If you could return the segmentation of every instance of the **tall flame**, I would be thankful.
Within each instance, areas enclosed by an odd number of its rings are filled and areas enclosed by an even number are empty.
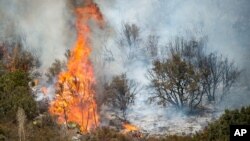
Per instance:
[[[56,84],[57,90],[55,99],[51,103],[49,110],[51,114],[58,116],[58,122],[63,123],[74,122],[80,125],[81,132],[88,132],[89,130],[97,127],[99,123],[99,118],[97,110],[97,105],[95,99],[95,92],[93,88],[95,84],[95,79],[94,74],[93,67],[89,58],[91,53],[91,45],[89,42],[90,28],[88,25],[88,21],[92,19],[98,23],[98,24],[102,24],[103,19],[99,9],[95,3],[91,2],[83,7],[79,7],[75,9],[76,17],[77,41],[76,39],[75,45],[71,51],[71,54],[67,66],[67,71],[61,72],[58,76],[58,81]]]

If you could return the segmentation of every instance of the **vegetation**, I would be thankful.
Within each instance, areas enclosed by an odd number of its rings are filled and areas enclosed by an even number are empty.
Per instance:
[[[162,105],[170,104],[181,110],[188,108],[191,112],[204,105],[201,104],[205,97],[208,102],[223,100],[223,96],[229,92],[231,88],[235,83],[240,73],[236,66],[226,58],[219,56],[215,53],[207,54],[203,52],[203,41],[190,41],[178,40],[176,44],[170,45],[170,56],[161,60],[155,59],[157,52],[152,48],[156,48],[158,38],[151,36],[148,43],[151,57],[154,58],[153,68],[149,72],[148,77],[151,81],[151,87],[155,90],[151,98],[152,102],[156,100]],[[46,141],[54,140],[63,141],[69,141],[73,135],[77,135],[74,130],[60,126],[56,123],[55,118],[50,116],[47,112],[49,103],[46,98],[44,101],[36,102],[28,84],[32,79],[30,75],[32,70],[39,64],[34,56],[29,52],[23,50],[20,44],[8,45],[0,47],[0,141],[4,140],[17,141],[15,140]],[[220,141],[228,140],[229,136],[229,125],[236,124],[250,124],[250,107],[244,107],[239,110],[226,110],[224,114],[217,120],[209,125],[202,131],[192,136],[179,136],[175,135],[158,137],[149,137],[143,134],[125,133],[106,127],[101,127],[96,130],[81,136],[80,140],[85,141],[201,141],[209,141],[213,140]],[[134,103],[135,95],[139,92],[140,88],[136,82],[127,78],[126,74],[122,74],[114,77],[111,82],[105,84],[105,103],[121,113],[120,117],[126,120],[127,112],[130,106]],[[128,44],[132,46],[138,39],[139,29],[134,25],[126,25],[124,32]],[[56,60],[53,64],[48,73],[48,82],[52,81],[53,77],[57,75],[65,65],[62,61]],[[218,93],[219,86],[222,86],[221,93]],[[6,51],[7,46],[12,48]],[[38,113],[43,113],[43,115],[38,115]]]
[[[195,40],[195,39],[188,41],[181,39],[177,38],[176,43],[169,43],[169,54],[167,58],[165,57],[162,59],[154,60],[152,69],[150,69],[148,75],[148,79],[151,81],[150,88],[154,89],[150,98],[150,101],[157,101],[157,103],[161,105],[165,105],[169,104],[177,108],[177,109],[192,112],[198,108],[204,106],[201,101],[205,100],[209,102],[217,102],[222,101],[225,94],[229,93],[231,88],[236,81],[240,73],[240,72],[236,66],[226,58],[219,56],[215,53],[211,53],[207,55],[204,51],[205,44],[205,40]],[[218,87],[221,85],[222,86],[222,90]],[[207,96],[204,98],[202,97]]]
[[[196,135],[195,138],[206,141],[215,140],[229,140],[230,130],[230,125],[249,125],[250,123],[250,106],[246,107],[242,107],[239,111],[238,109],[234,110],[225,110],[225,112],[219,119],[214,122],[210,124],[205,128],[203,132]]]
[[[31,120],[38,115],[37,108],[37,104],[32,93],[28,84],[31,80],[30,73],[31,70],[39,65],[37,58],[33,56],[30,52],[23,50],[22,46],[18,43],[11,44],[4,44],[0,48],[1,51],[0,56],[1,71],[0,76],[0,138],[4,139],[8,138],[8,136],[12,135],[16,135],[17,130],[20,140],[25,140],[25,123],[26,119]],[[13,127],[13,123],[18,123],[18,129]],[[13,134],[9,133],[14,132]]]
[[[150,80],[151,78],[152,85],[156,90],[155,96],[151,97],[151,101],[157,98],[159,99],[158,104],[165,105],[169,103],[176,107],[176,108],[181,110],[185,108],[185,107],[189,107],[191,111],[192,110],[195,109],[201,102],[203,94],[201,88],[199,84],[200,78],[199,72],[195,72],[195,71],[194,67],[181,59],[179,55],[173,55],[171,59],[167,59],[167,60],[163,62],[157,61],[154,62],[154,66],[153,71],[150,71],[149,74]]]
[[[121,74],[123,75],[115,76],[110,84],[106,84],[105,87],[105,91],[104,93],[105,97],[104,102],[105,100],[105,104],[110,105],[112,108],[117,110],[121,112],[122,113],[120,118],[125,119],[126,119],[127,113],[127,111],[130,105],[134,104],[135,96],[139,91],[140,90],[138,84],[134,81],[127,78],[126,74]],[[118,116],[120,115],[118,114],[117,114]]]
[[[9,72],[4,74],[0,76],[0,119],[15,120],[16,118],[16,113],[18,109],[18,107],[22,107],[27,115],[27,118],[30,119],[34,118],[37,114],[37,110],[36,103],[28,85],[28,83],[30,79],[27,73],[22,71],[16,71],[14,72]]]
[[[17,70],[21,70],[25,72],[28,72],[32,70],[33,68],[41,66],[40,65],[40,63],[38,59],[35,55],[28,51],[24,50],[21,44],[22,43],[16,42],[18,43],[3,43],[2,47],[1,45],[0,48],[0,55],[1,65],[5,70],[6,71],[10,71],[12,72]]]
[[[140,45],[141,43],[140,33],[140,29],[136,24],[132,24],[126,23],[122,26],[121,32],[118,38],[118,46],[120,47],[120,51],[124,53],[124,56],[121,56],[125,64],[129,64],[130,62],[135,61],[135,60],[140,58],[140,53],[141,49],[142,49]]]
[[[61,72],[63,67],[65,64],[59,60],[57,59],[56,58],[55,62],[52,63],[51,67],[50,67],[45,75],[47,76],[48,80],[47,81],[48,83],[52,83],[54,78]]]
[[[250,124],[250,106],[248,107],[244,107],[239,110],[225,110],[225,113],[217,120],[208,125],[204,130],[198,133],[193,136],[181,136],[173,135],[158,137],[147,137],[142,135],[139,139],[131,134],[126,135],[122,134],[114,130],[107,128],[101,128],[97,130],[97,131],[90,134],[88,136],[85,140],[90,141],[97,141],[110,140],[121,141],[119,140],[128,141],[136,141],[140,140],[145,141],[225,141],[229,140],[229,134],[230,130],[229,127],[234,124],[245,125]]]

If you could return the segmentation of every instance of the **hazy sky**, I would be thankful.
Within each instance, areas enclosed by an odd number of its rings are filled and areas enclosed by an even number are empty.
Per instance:
[[[250,38],[250,0],[209,0],[205,1],[197,0],[104,0],[95,0],[101,9],[106,21],[114,30],[118,32],[122,24],[127,22],[137,24],[141,29],[142,35],[154,34],[159,35],[163,44],[173,39],[176,35],[187,36],[190,34],[198,36],[208,36],[208,45],[211,50],[215,50],[237,61],[242,66],[248,66],[249,62],[250,42],[248,41]],[[45,62],[50,62],[54,59],[63,55],[65,48],[69,48],[74,38],[74,30],[69,23],[74,21],[72,17],[68,12],[68,8],[66,4],[66,0],[16,0],[0,0],[0,39],[12,39],[14,35],[25,35],[27,46],[33,47],[40,52],[41,58]]]
[[[120,27],[124,22],[134,23],[141,27],[141,33],[148,34],[155,34],[160,36],[161,42],[165,43],[177,36],[189,36],[189,34],[200,36],[208,36],[208,46],[211,50],[215,50],[235,60],[242,65],[246,63],[246,57],[249,61],[250,43],[249,41],[250,37],[250,0],[209,0],[205,1],[197,0],[104,0],[96,0],[100,7],[108,23],[118,31]]]

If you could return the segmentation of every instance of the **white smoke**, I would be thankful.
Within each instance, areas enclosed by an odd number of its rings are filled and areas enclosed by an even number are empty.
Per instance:
[[[223,54],[236,62],[240,68],[245,70],[246,75],[250,75],[250,57],[250,44],[249,40],[250,36],[250,1],[246,0],[237,1],[233,0],[212,0],[208,1],[192,0],[125,0],[95,0],[104,16],[105,22],[108,28],[104,30],[100,30],[93,25],[93,37],[92,35],[93,50],[92,59],[94,63],[96,73],[98,78],[105,75],[110,79],[113,76],[123,72],[127,72],[129,78],[134,79],[140,83],[145,85],[149,82],[145,77],[146,69],[151,66],[140,61],[136,61],[130,64],[124,64],[123,56],[124,54],[117,45],[117,39],[124,23],[136,24],[140,29],[140,34],[143,39],[150,34],[157,35],[160,37],[160,46],[163,46],[177,36],[208,36],[208,46],[210,51],[216,51]],[[56,58],[63,58],[66,49],[71,47],[76,35],[74,29],[74,17],[70,12],[70,8],[68,5],[68,0],[0,0],[0,42],[5,41],[11,42],[21,37],[23,38],[23,44],[27,49],[31,49],[34,53],[38,55],[42,64],[42,70],[46,70]],[[164,115],[165,110],[145,103],[147,96],[147,91],[143,91],[138,97],[135,107],[130,111],[133,111],[131,117],[134,117],[133,121],[143,125],[146,122],[150,123],[147,119],[158,118],[153,114]],[[236,105],[240,103],[249,104],[249,90],[240,92],[243,94],[233,95],[229,100],[231,105]],[[241,84],[249,87],[250,78],[245,77],[245,82]],[[158,119],[150,121],[153,123]],[[105,64],[108,60],[111,62]],[[141,117],[137,119],[139,114]]]
[[[248,99],[250,98],[249,85],[250,80],[248,76],[250,73],[249,65],[250,66],[249,58],[250,54],[250,45],[249,41],[250,37],[250,1],[246,0],[239,1],[231,0],[213,0],[209,1],[189,0],[185,1],[179,0],[128,0],[124,1],[118,0],[95,0],[98,4],[106,20],[106,22],[112,29],[112,33],[107,40],[106,38],[107,43],[100,47],[104,46],[113,52],[113,56],[115,61],[111,62],[107,68],[102,68],[105,75],[105,69],[108,73],[108,75],[115,75],[122,72],[127,72],[129,77],[136,80],[140,83],[145,84],[149,82],[145,79],[146,69],[151,66],[139,61],[132,62],[128,65],[125,65],[120,58],[124,55],[124,52],[119,51],[119,47],[116,42],[118,36],[120,35],[122,27],[124,23],[136,24],[140,29],[141,38],[145,39],[146,36],[150,34],[157,35],[160,37],[160,46],[164,46],[168,42],[173,40],[177,36],[183,36],[187,38],[194,36],[199,38],[204,36],[208,37],[207,47],[209,52],[217,52],[234,61],[239,68],[243,70],[242,76],[245,80],[241,83],[232,92],[224,101],[221,106],[224,108],[236,108],[241,106],[250,104]],[[133,110],[131,108],[131,120],[139,125],[145,126],[146,122],[151,125],[146,128],[152,127],[152,124],[158,121],[158,115],[165,115],[166,111],[154,105],[148,105],[145,101],[148,95],[146,90],[139,95]],[[167,124],[169,122],[163,121]]]
[[[208,36],[208,41],[207,46],[209,51],[215,51],[236,62],[236,65],[246,73],[249,74],[249,67],[250,63],[249,61],[250,45],[249,41],[250,35],[250,11],[249,4],[250,6],[250,1],[246,0],[239,1],[231,0],[223,1],[225,0],[214,0],[201,2],[197,0],[189,0],[185,1],[177,0],[144,0],[146,1],[132,0],[123,1],[115,0],[108,0],[104,1],[100,0],[96,0],[107,22],[113,30],[113,36],[111,40],[116,40],[120,33],[124,23],[129,23],[136,24],[140,29],[140,34],[144,39],[148,34],[158,35],[160,38],[160,44],[163,46],[170,41],[171,41],[177,36],[183,36],[188,38],[192,36],[200,37],[203,36]],[[118,53],[116,52],[117,45],[110,43],[107,46],[114,50],[117,55],[113,58],[118,58],[124,54],[124,52]],[[110,67],[108,71],[116,70],[117,67]],[[138,65],[132,68],[137,70]],[[123,66],[122,62],[116,64],[119,64]],[[137,75],[133,75],[135,78]]]
[[[165,43],[173,37],[185,34],[188,36],[187,30],[192,32],[189,34],[199,34],[208,36],[209,40],[209,46],[211,50],[215,50],[229,56],[238,61],[243,62],[240,54],[246,52],[249,45],[248,39],[250,35],[250,26],[249,22],[250,16],[248,13],[250,12],[249,8],[250,2],[246,0],[239,1],[229,0],[226,2],[222,0],[214,0],[203,2],[196,0],[180,1],[182,0],[147,0],[143,1],[135,0],[120,1],[116,0],[108,0],[106,1],[96,0],[107,20],[116,30],[119,30],[123,22],[134,23],[140,27],[143,33],[155,32],[161,37],[164,43]]]
[[[72,24],[72,16],[69,11],[66,0],[4,0],[0,0],[0,41],[4,41],[13,42],[18,38],[22,38],[23,44],[26,49],[30,49],[37,55],[38,55],[42,64],[42,69],[46,70],[56,58],[61,59],[64,55],[66,49],[71,47],[72,42],[75,37],[75,33],[73,28],[71,28]]]

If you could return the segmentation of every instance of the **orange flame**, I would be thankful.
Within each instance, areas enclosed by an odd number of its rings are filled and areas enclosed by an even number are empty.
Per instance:
[[[48,89],[46,87],[42,87],[41,90],[41,92],[45,95],[49,94],[48,93]]]
[[[140,129],[134,125],[128,123],[124,123],[123,125],[124,131],[125,133],[130,132],[137,131]]]
[[[95,84],[94,70],[89,58],[91,53],[91,45],[89,42],[90,28],[88,25],[88,21],[92,19],[102,26],[103,19],[99,9],[95,3],[91,2],[83,7],[78,7],[75,11],[76,15],[76,19],[77,39],[71,53],[67,66],[67,71],[61,72],[58,76],[58,82],[56,83],[57,91],[55,99],[51,102],[50,109],[50,113],[58,116],[58,122],[63,123],[74,122],[80,125],[80,130],[83,132],[87,132],[92,129],[97,127],[99,123],[99,117],[97,111],[97,105],[95,99],[95,93],[93,88]]]

